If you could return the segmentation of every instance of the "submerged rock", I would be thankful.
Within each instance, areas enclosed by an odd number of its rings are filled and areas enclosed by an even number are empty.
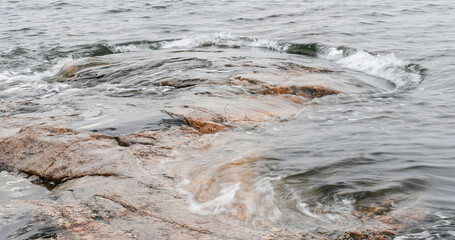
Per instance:
[[[236,218],[226,215],[197,215],[188,209],[188,198],[177,187],[187,176],[178,174],[177,170],[167,172],[160,168],[164,162],[175,161],[177,151],[183,154],[192,147],[201,147],[211,138],[209,134],[234,128],[253,128],[289,119],[301,110],[311,99],[342,93],[363,93],[381,91],[390,87],[387,83],[372,83],[369,76],[292,64],[284,59],[264,58],[250,59],[213,51],[199,52],[197,57],[189,51],[174,52],[167,50],[153,52],[118,54],[76,60],[68,64],[54,77],[47,80],[67,83],[75,89],[84,89],[83,93],[67,94],[66,99],[55,99],[53,107],[62,111],[49,110],[45,119],[38,114],[33,115],[33,122],[26,113],[1,122],[0,143],[0,163],[3,169],[29,174],[47,185],[56,201],[39,201],[29,202],[33,221],[50,228],[53,237],[60,239],[300,239],[307,237],[295,230],[289,229],[277,231],[274,222],[255,225],[246,219]],[[370,233],[352,233],[346,239]],[[380,236],[387,238],[394,235],[384,231]],[[104,133],[103,129],[114,129],[111,135]],[[166,122],[163,127],[151,127],[146,125],[157,125]],[[182,120],[176,122],[172,116]],[[126,125],[124,131],[117,130]]]
[[[195,58],[195,52],[161,50],[150,52],[115,54],[90,58],[79,59],[69,63],[54,77],[47,80],[67,83],[77,88],[90,89],[85,92],[107,97],[105,104],[111,103],[113,108],[123,105],[123,101],[131,101],[131,105],[142,106],[141,109],[128,107],[123,110],[136,109],[134,115],[142,119],[123,120],[122,111],[103,120],[98,117],[94,118],[105,126],[108,122],[109,127],[102,127],[91,121],[83,128],[103,132],[110,132],[102,129],[115,129],[111,132],[126,133],[110,123],[114,118],[123,123],[139,124],[137,130],[145,129],[147,112],[152,112],[152,116],[162,117],[160,111],[180,118],[203,133],[211,133],[226,129],[238,127],[254,127],[261,122],[273,122],[291,117],[309,101],[315,98],[342,93],[362,93],[386,91],[393,88],[393,84],[385,80],[354,72],[306,66],[290,62],[286,59],[237,57],[231,52],[222,53],[218,50],[198,52]],[[97,101],[89,95],[84,99],[79,99],[78,102],[91,101],[84,105],[93,105]],[[132,100],[114,100],[127,97]],[[93,107],[85,111],[94,111]],[[146,108],[153,105],[153,109]],[[157,119],[156,124],[161,123]]]
[[[333,232],[319,233],[301,232],[290,229],[276,231],[276,226],[270,222],[254,226],[245,218],[233,219],[225,215],[212,216],[195,214],[188,209],[186,197],[176,186],[183,179],[181,174],[169,174],[158,167],[163,161],[173,161],[175,150],[184,153],[186,148],[191,148],[204,146],[211,135],[203,135],[188,126],[172,127],[166,130],[150,131],[115,137],[99,134],[90,134],[54,126],[34,126],[24,128],[16,135],[2,139],[0,143],[0,162],[6,170],[23,172],[38,177],[44,183],[52,181],[51,193],[57,201],[40,200],[21,202],[17,206],[25,204],[31,213],[31,218],[40,229],[50,229],[47,235],[58,238],[99,239],[113,238],[118,239],[246,239],[316,239],[336,236],[340,239],[391,239],[400,226],[395,220],[398,215],[385,212],[379,212],[375,209],[359,212],[359,217],[376,221],[381,228],[373,228],[367,231],[359,230],[346,233]]]
[[[146,132],[115,138],[106,135],[82,133],[64,128],[48,126],[25,127],[15,136],[4,139],[0,142],[0,161],[6,169],[22,172],[39,177],[43,182],[51,181],[56,184],[51,193],[59,200],[58,202],[36,201],[32,203],[32,217],[37,223],[60,230],[55,233],[57,237],[85,239],[129,239],[133,238],[146,239],[195,239],[242,239],[246,236],[257,239],[273,231],[265,229],[257,229],[249,225],[242,226],[225,218],[217,218],[195,215],[187,211],[185,201],[175,187],[175,180],[156,172],[156,164],[160,161],[171,158],[176,147],[182,145],[190,145],[201,137],[198,133],[186,127],[174,127],[169,130]],[[235,228],[235,232],[229,230]]]

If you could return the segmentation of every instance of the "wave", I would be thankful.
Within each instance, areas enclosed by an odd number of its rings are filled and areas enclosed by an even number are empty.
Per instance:
[[[277,41],[259,38],[244,37],[223,33],[201,35],[174,40],[152,41],[140,41],[106,45],[110,52],[114,53],[137,52],[164,49],[185,49],[211,47],[228,48],[260,48],[292,54],[304,55],[312,57],[324,58],[337,64],[344,68],[361,72],[373,76],[385,79],[396,85],[397,89],[407,89],[416,87],[423,79],[423,70],[419,65],[411,63],[403,59],[396,56],[395,53],[382,54],[369,52],[365,50],[343,47],[333,47],[317,43],[311,43],[297,44]]]
[[[168,42],[168,40],[158,41],[147,41],[143,40],[145,41],[138,41],[128,42],[110,45],[107,45],[107,48],[114,53],[136,52],[141,52],[145,51],[156,50],[160,48],[164,43]]]
[[[144,40],[110,44],[99,44],[75,46],[68,54],[67,58],[61,58],[55,66],[47,71],[36,73],[22,71],[17,73],[9,71],[0,72],[0,87],[7,90],[2,92],[2,94],[13,95],[27,89],[35,89],[42,90],[49,93],[58,91],[65,86],[62,86],[57,83],[50,84],[41,79],[54,75],[65,63],[74,58],[99,56],[120,53],[151,51],[163,49],[187,49],[211,47],[224,48],[259,48],[291,54],[303,55],[311,57],[326,59],[344,68],[364,73],[373,76],[385,79],[395,84],[397,89],[408,89],[416,87],[423,79],[423,71],[419,65],[411,63],[398,57],[393,53],[385,54],[373,53],[363,50],[358,50],[353,48],[339,47],[333,47],[317,43],[309,43],[299,44],[270,40],[266,39],[237,36],[225,33],[201,35],[179,39],[173,39],[157,41],[150,41]]]
[[[344,48],[324,47],[320,47],[318,54],[321,57],[334,61],[343,67],[361,72],[388,80],[395,84],[398,89],[403,89],[416,87],[423,79],[423,75],[422,70],[419,65],[411,63],[403,59],[396,57],[394,53],[384,54],[377,54],[368,52],[364,50],[357,50]]]
[[[270,50],[281,51],[285,51],[289,48],[288,44],[266,39],[235,36],[230,34],[220,33],[210,35],[204,35],[186,38],[169,42],[164,43],[161,47],[165,49],[172,48],[187,48],[208,47],[212,46],[237,48],[238,47],[250,47],[265,48]]]
[[[5,97],[31,97],[46,98],[61,92],[65,89],[69,87],[69,85],[65,83],[61,83],[55,82],[51,83],[44,80],[48,77],[54,76],[66,63],[72,60],[72,58],[61,58],[51,69],[41,72],[34,72],[28,69],[23,70],[22,72],[18,72],[8,71],[0,72],[0,89],[5,89],[0,92],[0,96]]]

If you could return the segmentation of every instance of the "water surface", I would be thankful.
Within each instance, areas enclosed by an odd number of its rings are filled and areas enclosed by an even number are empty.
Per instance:
[[[391,84],[391,89],[359,94],[343,94],[315,100],[295,116],[269,128],[254,130],[240,130],[215,136],[212,148],[206,153],[210,160],[199,166],[191,176],[209,173],[222,182],[203,192],[192,191],[195,212],[215,214],[235,214],[221,208],[237,201],[250,202],[248,216],[253,221],[271,221],[293,228],[331,226],[338,228],[345,223],[356,225],[357,219],[345,221],[357,212],[372,207],[383,207],[387,213],[406,208],[411,212],[421,211],[423,217],[399,232],[397,239],[455,239],[455,110],[455,47],[455,2],[446,0],[428,1],[292,1],[266,1],[251,3],[247,1],[138,1],[96,0],[89,3],[73,1],[2,1],[0,34],[0,117],[18,114],[50,111],[59,108],[74,114],[79,114],[83,124],[74,123],[76,127],[85,127],[89,130],[120,128],[127,120],[121,117],[123,110],[136,117],[141,126],[152,123],[147,129],[157,129],[163,116],[153,111],[151,102],[160,100],[175,89],[162,88],[137,82],[121,83],[106,82],[94,88],[48,80],[68,61],[79,58],[129,52],[153,51],[166,49],[193,50],[196,57],[212,59],[197,51],[220,51],[219,55],[234,56],[258,62],[265,58],[299,63],[355,73],[366,79]],[[200,73],[220,70],[217,76],[224,76],[222,70],[199,65]],[[220,195],[231,200],[221,204],[211,201]],[[168,69],[161,76],[170,76],[180,69]],[[118,123],[100,124],[103,120],[116,118]],[[189,185],[197,183],[197,177],[189,177]],[[251,196],[245,193],[253,189],[257,194]],[[239,162],[226,168],[227,162]],[[131,91],[139,93],[126,98]]]

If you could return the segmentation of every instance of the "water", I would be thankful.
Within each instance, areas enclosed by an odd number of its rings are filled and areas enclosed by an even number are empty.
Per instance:
[[[33,200],[50,200],[49,195],[46,189],[32,184],[30,180],[14,175],[8,173],[4,171],[0,171],[0,181],[2,185],[0,188],[0,203],[2,207],[0,209],[0,237],[3,239],[15,239],[38,238],[43,231],[39,226],[36,226],[31,218],[29,213],[33,208]]]
[[[397,218],[403,215],[416,215],[406,228],[400,230],[397,239],[455,239],[455,88],[453,83],[455,74],[455,2],[446,0],[429,1],[280,1],[251,3],[243,1],[158,1],[146,3],[142,1],[92,1],[88,3],[69,1],[5,1],[0,10],[0,116],[59,109],[80,114],[83,121],[73,125],[93,130],[102,123],[115,134],[139,129],[119,129],[130,120],[120,117],[125,110],[137,115],[135,121],[144,129],[155,129],[165,116],[152,110],[150,104],[166,99],[166,92],[185,95],[185,90],[166,89],[146,84],[133,77],[125,83],[103,83],[94,87],[48,80],[72,59],[128,52],[160,53],[191,49],[210,53],[196,52],[189,56],[204,58],[213,63],[236,63],[235,57],[263,63],[269,68],[275,59],[348,72],[348,79],[356,78],[369,82],[375,90],[368,93],[343,94],[315,100],[293,117],[281,123],[259,130],[242,130],[216,135],[209,150],[197,150],[180,161],[186,161],[202,154],[208,159],[189,173],[187,185],[180,188],[189,195],[191,209],[202,214],[240,214],[236,206],[243,205],[244,217],[257,222],[274,222],[288,227],[309,229],[329,225],[338,230],[357,225],[360,218],[353,216],[371,207],[380,207]],[[221,78],[230,74],[215,66],[202,65],[190,73]],[[203,175],[220,180],[203,190],[195,189]],[[176,64],[177,69],[169,68],[155,74],[164,78],[175,73],[180,65]],[[117,121],[112,127],[106,123],[113,115]],[[151,122],[156,124],[148,128],[142,125]],[[184,54],[174,52],[176,58]]]

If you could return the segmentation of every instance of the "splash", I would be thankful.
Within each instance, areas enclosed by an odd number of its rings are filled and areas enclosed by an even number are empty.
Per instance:
[[[53,76],[68,62],[72,60],[72,58],[63,58],[58,60],[56,65],[54,65],[51,69],[41,72],[32,72],[30,69],[26,69],[20,72],[7,71],[0,73],[0,89],[5,89],[0,92],[0,96],[7,97],[15,96],[30,97],[47,98],[61,92],[67,88],[68,88],[68,84],[55,82],[51,83],[44,80],[45,78]]]
[[[332,47],[317,43],[309,43],[297,44],[257,38],[238,36],[227,33],[216,33],[182,38],[177,40],[167,40],[155,42],[145,41],[115,44],[107,47],[114,53],[137,52],[164,49],[187,49],[209,47],[232,48],[259,48],[288,53],[323,58],[333,62],[345,68],[361,72],[376,77],[385,79],[396,85],[397,89],[407,89],[416,87],[423,79],[423,75],[419,66],[398,57],[393,53],[383,54],[373,53],[363,50],[359,50],[343,47]]]
[[[117,44],[109,45],[107,45],[107,48],[114,53],[138,52],[141,52],[155,50],[161,48],[162,44],[166,43],[168,41],[138,41],[134,42],[129,42]]]
[[[422,80],[422,75],[420,72],[419,66],[410,63],[403,59],[396,57],[394,53],[384,54],[375,54],[363,50],[359,51],[352,49],[344,49],[329,47],[321,47],[319,51],[319,56],[333,61],[345,68],[365,73],[369,75],[382,78],[392,82],[396,85],[397,89],[407,89],[416,87]]]
[[[286,51],[288,48],[288,44],[282,43],[276,41],[265,39],[258,38],[242,37],[224,33],[216,33],[218,34],[207,35],[203,35],[181,39],[175,41],[167,42],[162,45],[162,48],[166,49],[171,48],[192,48],[212,46],[225,47],[229,47],[233,48],[238,47],[250,47],[263,48],[271,50],[280,51]]]
[[[384,79],[394,84],[398,90],[415,88],[422,81],[423,77],[422,71],[420,67],[396,56],[394,53],[382,54],[342,47],[332,47],[317,43],[312,43],[296,44],[265,39],[232,35],[227,33],[199,35],[175,40],[149,41],[145,40],[111,44],[96,45],[91,47],[89,53],[72,55],[73,57],[94,56],[99,56],[108,54],[151,51],[163,49],[191,49],[208,47],[227,48],[235,49],[238,48],[257,48],[290,54],[302,55],[312,57],[325,59],[336,64],[344,68],[360,72],[372,76]],[[0,88],[4,89],[1,94],[5,96],[23,95],[26,93],[33,96],[50,97],[62,91],[67,88],[66,84],[58,83],[49,83],[42,80],[53,75],[65,64],[73,58],[69,57],[60,60],[49,70],[42,72],[32,72],[32,70],[27,70],[20,72],[13,72],[7,71],[0,73]]]
[[[220,191],[218,196],[211,200],[206,201],[201,203],[195,200],[193,194],[181,188],[180,187],[180,192],[188,196],[188,200],[190,204],[189,208],[192,212],[203,215],[212,214],[216,215],[229,212],[232,210],[231,206],[235,200],[237,192],[241,189],[241,183],[239,182],[231,186],[227,186]],[[187,181],[182,184],[185,185],[189,184],[189,181]]]

